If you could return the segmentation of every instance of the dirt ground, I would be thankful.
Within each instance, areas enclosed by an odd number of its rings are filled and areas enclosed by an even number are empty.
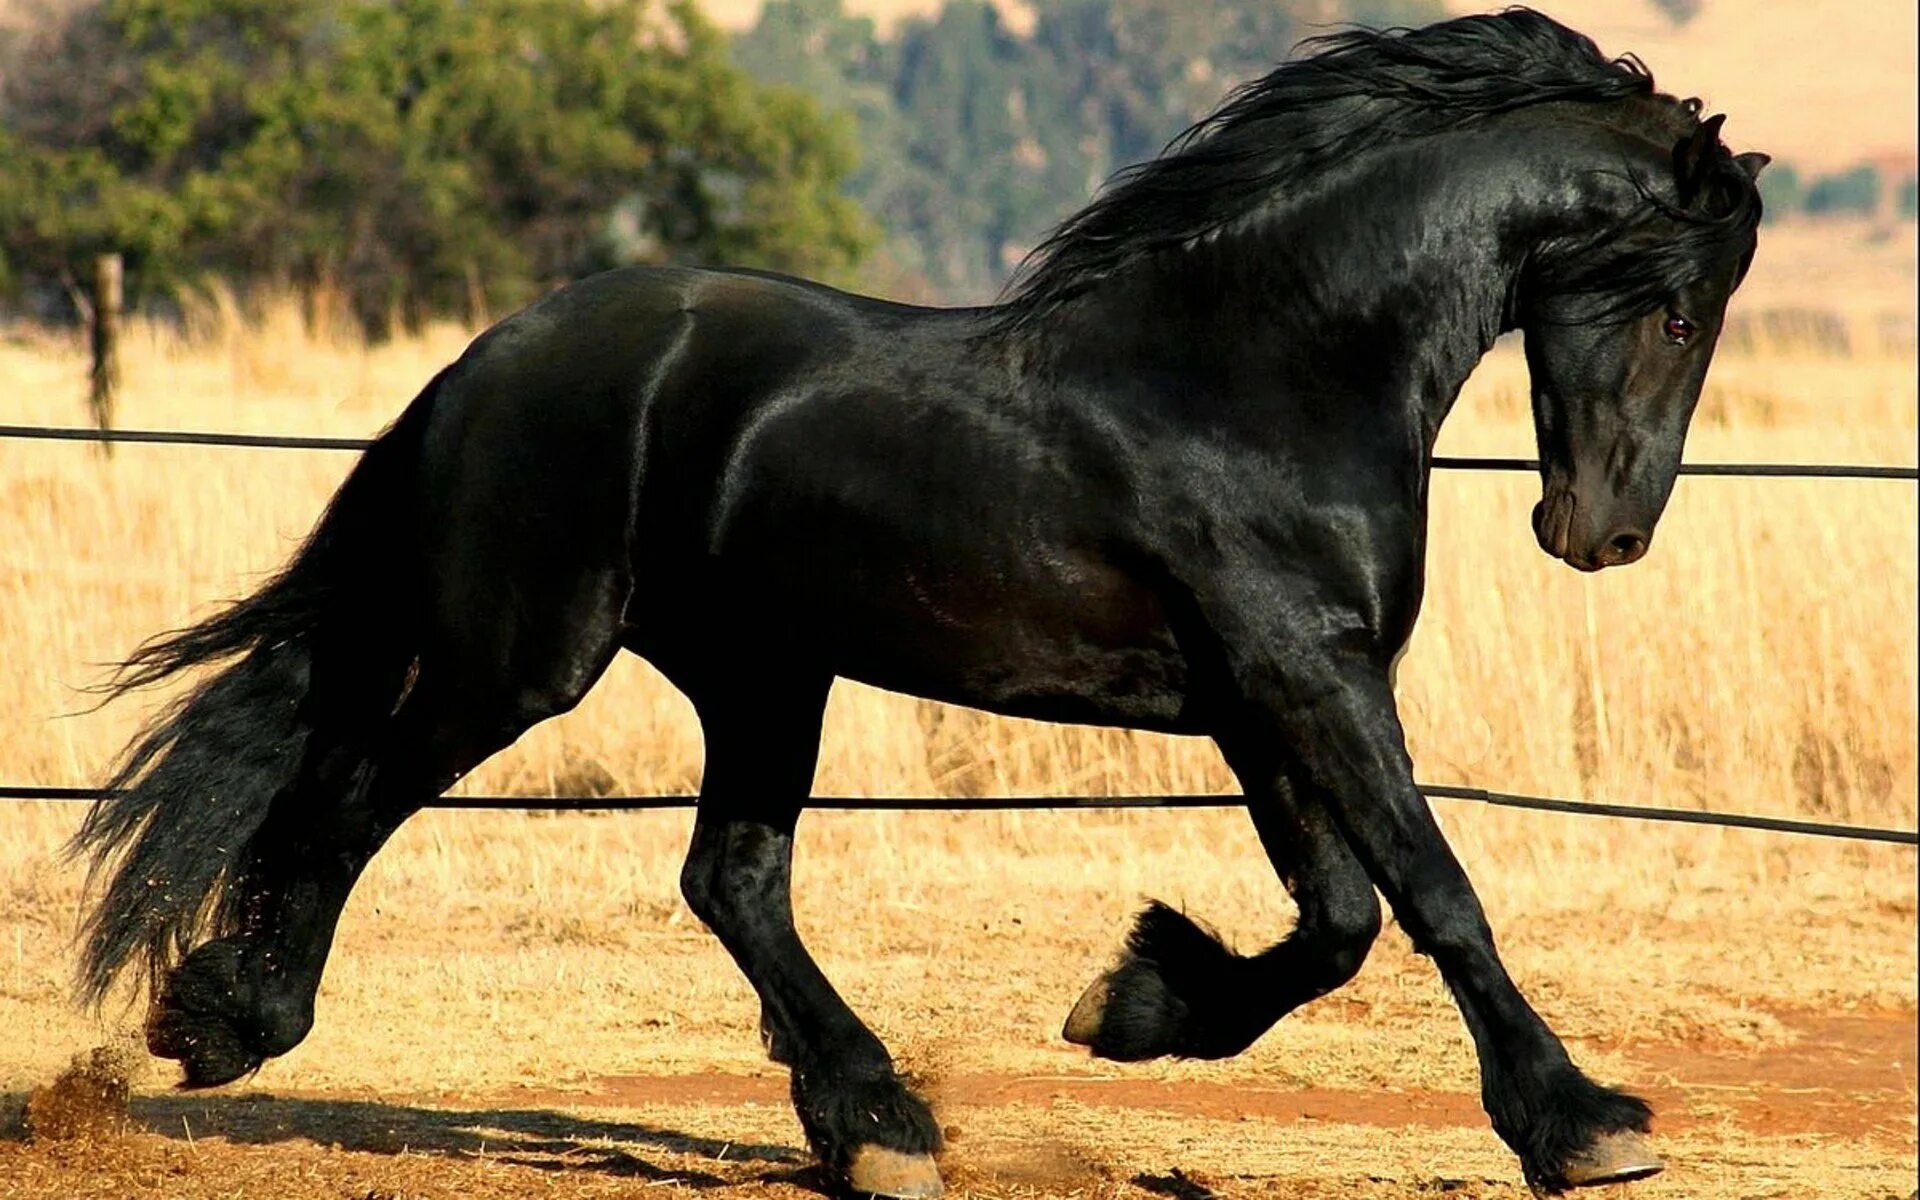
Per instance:
[[[690,1188],[718,1198],[773,1200],[823,1191],[785,1110],[784,1082],[769,1070],[758,1074],[608,1075],[573,1091],[531,1088],[418,1096],[279,1093],[251,1088],[218,1095],[143,1094],[133,1101],[128,1133],[0,1142],[0,1182],[10,1197],[315,1197],[384,1200],[461,1196],[638,1196],[656,1187]],[[1497,1197],[1527,1194],[1497,1151],[1473,1096],[1441,1091],[1250,1086],[1193,1078],[1177,1082],[1132,1080],[1117,1072],[1071,1076],[966,1074],[924,1081],[948,1132],[948,1183],[963,1194],[1018,1197],[1222,1196]],[[1913,1180],[1916,1026],[1913,1012],[1776,1013],[1797,1038],[1790,1054],[1690,1042],[1635,1046],[1628,1057],[1660,1112],[1659,1145],[1672,1164],[1666,1176],[1631,1187],[1635,1197],[1906,1196]]]
[[[686,1188],[722,1200],[801,1200],[824,1191],[787,1103],[784,1073],[758,1056],[752,996],[710,939],[667,898],[680,817],[533,819],[446,814],[413,826],[349,913],[309,1042],[240,1085],[207,1094],[173,1092],[171,1065],[131,1061],[129,1118],[28,1136],[27,1101],[78,1049],[128,1033],[138,1008],[87,1018],[62,1001],[67,965],[55,932],[72,899],[70,871],[37,857],[14,879],[10,963],[0,962],[0,1197],[218,1200],[406,1200],[633,1197]],[[943,1169],[953,1195],[1049,1200],[1120,1197],[1526,1198],[1517,1168],[1479,1110],[1471,1045],[1433,968],[1391,927],[1355,983],[1289,1017],[1244,1055],[1222,1063],[1104,1064],[1059,1041],[1058,1024],[1078,984],[1111,954],[1135,895],[1093,888],[1057,864],[1063,817],[996,886],[970,841],[936,854],[938,821],[973,827],[1004,854],[1024,844],[1016,818],[932,818],[901,826],[888,878],[852,878],[850,846],[885,840],[880,817],[819,818],[804,859],[834,867],[801,888],[799,917],[831,974],[919,1081],[949,1134]],[[1496,923],[1517,976],[1591,1073],[1649,1096],[1666,1174],[1603,1195],[1710,1200],[1908,1200],[1915,1188],[1917,1100],[1913,864],[1910,851],[1792,846],[1768,884],[1726,892],[1695,887],[1691,870],[1722,879],[1735,835],[1620,831],[1571,826],[1563,863],[1606,847],[1623,862],[1683,846],[1667,899],[1543,910],[1545,870],[1486,870]],[[1285,919],[1284,904],[1239,878],[1236,825],[1222,815],[1196,831],[1223,863],[1188,892],[1243,946]],[[1155,819],[1083,828],[1075,852],[1168,881],[1198,853]],[[569,890],[564,863],[632,847],[624,900],[596,868]],[[537,854],[543,891],[513,890],[513,849]],[[426,869],[432,847],[460,849],[446,876]],[[1522,905],[1497,884],[1526,874]]]

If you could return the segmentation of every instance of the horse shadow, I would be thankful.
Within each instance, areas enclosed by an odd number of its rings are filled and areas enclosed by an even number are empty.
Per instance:
[[[615,1177],[709,1189],[758,1182],[785,1182],[825,1195],[837,1195],[809,1155],[786,1145],[721,1140],[629,1121],[606,1120],[543,1109],[489,1108],[435,1108],[361,1100],[277,1096],[267,1092],[234,1096],[162,1095],[133,1097],[129,1108],[134,1123],[152,1133],[181,1140],[215,1136],[237,1144],[265,1145],[296,1140],[374,1154],[432,1154],[455,1158],[478,1158],[552,1172],[591,1171]],[[712,1170],[665,1166],[645,1156],[647,1150],[744,1167],[727,1177]]]

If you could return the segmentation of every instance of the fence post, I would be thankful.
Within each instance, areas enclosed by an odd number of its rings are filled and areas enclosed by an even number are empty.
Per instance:
[[[112,427],[115,397],[120,383],[120,368],[118,352],[118,332],[123,300],[123,260],[119,253],[103,253],[95,257],[92,282],[91,365],[89,403],[95,425],[103,431]],[[112,444],[101,443],[110,454]]]

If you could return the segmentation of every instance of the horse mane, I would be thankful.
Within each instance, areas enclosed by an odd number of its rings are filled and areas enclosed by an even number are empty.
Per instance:
[[[1091,203],[1060,225],[1029,254],[1002,298],[994,324],[1006,333],[1027,330],[1112,275],[1148,257],[1210,239],[1279,196],[1309,185],[1324,172],[1380,145],[1438,134],[1521,108],[1552,101],[1605,102],[1655,94],[1653,76],[1635,56],[1606,59],[1589,38],[1531,9],[1513,8],[1497,14],[1463,17],[1417,29],[1351,30],[1306,40],[1298,47],[1310,53],[1236,89],[1215,111],[1176,137],[1159,157],[1119,171]],[[1711,218],[1658,200],[1648,182],[1636,180],[1649,212],[1679,219],[1695,231],[1672,246],[1646,246],[1632,262],[1595,244],[1560,247],[1559,270],[1536,269],[1535,290],[1566,298],[1562,312],[1651,308],[1650,293],[1703,275],[1700,259],[1758,220],[1758,194],[1722,147],[1717,154],[1715,197],[1727,199],[1729,212]],[[1668,99],[1690,127],[1699,124],[1700,103]],[[1591,265],[1596,252],[1610,259],[1605,270]]]

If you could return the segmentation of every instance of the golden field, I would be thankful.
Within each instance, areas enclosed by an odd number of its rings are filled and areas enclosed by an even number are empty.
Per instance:
[[[34,1195],[628,1195],[669,1177],[784,1195],[799,1134],[756,1044],[753,996],[676,894],[688,813],[557,816],[436,812],[417,817],[379,858],[348,908],[312,1038],[229,1096],[170,1100],[155,1072],[134,1111],[148,1131],[100,1159],[0,1142],[0,1192]],[[1114,1068],[1059,1042],[1058,1023],[1147,895],[1180,903],[1246,948],[1283,934],[1292,913],[1242,814],[812,814],[803,822],[796,883],[798,920],[829,972],[956,1124],[950,1169],[965,1191],[999,1195],[1146,1194],[1198,1179],[1220,1194],[1521,1196],[1518,1173],[1482,1120],[1415,1120],[1422,1104],[1473,1108],[1473,1051],[1432,968],[1391,928],[1354,985],[1298,1013],[1233,1062]],[[1586,578],[1541,556],[1527,526],[1538,483],[1522,476],[1445,475],[1435,481],[1427,608],[1398,686],[1422,779],[1619,802],[1718,808],[1913,828],[1917,775],[1916,488],[1903,482],[1682,480],[1646,563]],[[1916,883],[1911,849],[1436,804],[1523,986],[1597,1076],[1655,1089],[1673,1169],[1636,1196],[1906,1196],[1916,1164],[1911,1050],[1885,1085],[1861,1082],[1805,1120],[1752,1115],[1807,1112],[1782,1064],[1819,1059],[1845,1020],[1913,1027]],[[89,714],[82,688],[141,638],[246,589],[294,546],[350,463],[347,454],[0,442],[0,782],[92,783],[138,722],[137,702]],[[242,320],[229,303],[206,303],[184,333],[138,324],[128,338],[122,425],[357,435],[376,431],[469,336],[456,327],[369,349],[305,322],[291,303]],[[968,795],[1232,790],[1209,743],[1007,721],[844,685],[834,695],[816,788],[822,794]],[[1914,357],[1866,336],[1844,358],[1751,336],[1716,365],[1689,450],[1693,460],[1911,462],[1917,432]],[[0,1117],[74,1053],[137,1023],[137,1007],[83,1016],[64,1000],[83,871],[58,857],[77,808],[18,803],[0,807]],[[478,793],[686,793],[700,775],[699,732],[683,699],[629,658],[572,714],[533,732],[462,785]],[[28,331],[0,344],[0,422],[77,424],[84,365],[76,339]],[[1443,453],[1532,453],[1523,367],[1507,347],[1476,375],[1440,446]],[[1367,1119],[1278,1119],[1187,1104],[1223,1086],[1231,1094],[1373,1096]],[[991,1098],[990,1080],[1163,1088],[1166,1098],[1119,1109],[1080,1094],[1046,1103]],[[645,1083],[679,1076],[730,1100]],[[728,1157],[732,1137],[762,1151]]]

